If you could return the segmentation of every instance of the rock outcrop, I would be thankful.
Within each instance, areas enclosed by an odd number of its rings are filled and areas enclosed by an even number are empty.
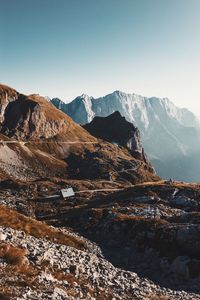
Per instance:
[[[4,113],[7,106],[10,102],[15,101],[18,97],[18,92],[15,90],[5,85],[0,85],[0,122],[1,124],[4,119]]]
[[[117,111],[112,114],[106,117],[95,117],[90,123],[83,126],[89,133],[96,137],[119,145],[125,147],[130,150],[134,157],[141,159],[146,161],[146,156],[143,149],[140,136],[139,130],[130,122],[126,121],[125,117],[122,117],[120,113]]]

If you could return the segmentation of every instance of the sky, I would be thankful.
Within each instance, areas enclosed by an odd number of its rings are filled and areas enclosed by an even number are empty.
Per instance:
[[[148,96],[167,97],[180,107],[187,107],[200,116],[200,0],[0,0],[0,82],[16,88],[20,92],[28,94],[35,93],[51,97],[58,97],[67,102],[84,93],[96,97],[102,96],[116,90]]]

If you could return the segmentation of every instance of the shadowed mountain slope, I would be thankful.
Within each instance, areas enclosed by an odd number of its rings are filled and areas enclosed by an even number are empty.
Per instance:
[[[83,126],[89,133],[98,138],[114,143],[118,144],[129,149],[133,156],[141,159],[146,160],[146,158],[143,147],[141,142],[139,130],[130,122],[126,121],[125,117],[122,117],[119,112],[115,112],[107,117],[95,117],[90,123]]]

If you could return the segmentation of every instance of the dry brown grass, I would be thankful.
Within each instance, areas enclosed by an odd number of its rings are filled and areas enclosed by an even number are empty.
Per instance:
[[[156,218],[154,219],[147,219],[146,217],[142,216],[132,216],[124,214],[118,214],[115,220],[119,222],[122,221],[130,221],[137,222],[139,225],[139,222],[142,223],[149,225],[164,225],[168,224],[168,222],[164,220]]]
[[[15,265],[19,265],[26,264],[27,262],[26,257],[27,253],[26,249],[18,248],[20,247],[15,247],[11,245],[4,243],[0,245],[0,258],[1,258],[5,259],[8,264]]]
[[[74,282],[77,282],[77,280],[74,275],[73,275],[69,273],[66,274],[61,271],[56,271],[58,272],[54,272],[53,275],[55,278],[61,281],[65,280],[69,281],[67,282],[70,283],[70,284]]]
[[[174,188],[194,188],[198,189],[200,188],[200,184],[194,183],[190,183],[184,182],[174,181],[170,184],[169,185],[167,180],[161,180],[159,181],[154,181],[156,182],[152,181],[154,182],[151,181],[137,184],[137,185],[134,186],[138,187],[136,186],[140,187],[157,186],[162,186],[160,187],[168,185]]]
[[[55,243],[73,247],[79,249],[84,249],[85,247],[85,243],[81,240],[77,238],[63,233],[56,229],[51,227],[44,223],[25,216],[13,210],[11,210],[3,206],[0,206],[0,226],[3,226],[12,228],[16,230],[20,230],[25,232],[25,233],[35,237],[38,238],[45,238],[50,241]]]
[[[154,295],[150,296],[147,300],[170,300],[170,298],[162,295]]]

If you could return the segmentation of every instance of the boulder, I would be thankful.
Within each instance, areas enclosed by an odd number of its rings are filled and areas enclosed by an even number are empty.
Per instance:
[[[171,205],[179,208],[189,208],[195,205],[195,201],[194,200],[189,198],[185,196],[178,196],[171,198],[169,201]]]

